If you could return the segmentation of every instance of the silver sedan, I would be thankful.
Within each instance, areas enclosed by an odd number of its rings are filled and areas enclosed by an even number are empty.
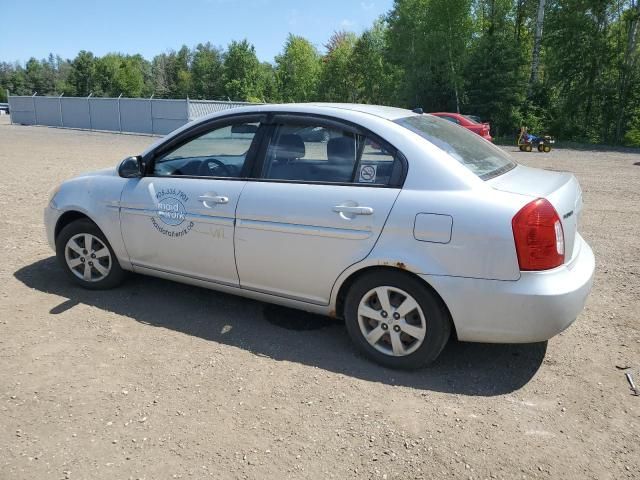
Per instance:
[[[574,175],[518,166],[504,151],[465,129],[429,115],[397,108],[345,104],[256,105],[217,113],[184,126],[116,167],[70,179],[54,191],[44,212],[48,239],[68,277],[84,288],[103,289],[120,285],[127,271],[156,276],[344,319],[351,339],[367,356],[388,367],[415,368],[435,360],[452,334],[464,342],[534,342],[546,340],[568,327],[582,310],[592,285],[594,255],[577,230],[582,207],[582,192]]]

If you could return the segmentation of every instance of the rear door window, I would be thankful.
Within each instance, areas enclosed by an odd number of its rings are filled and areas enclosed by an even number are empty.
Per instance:
[[[339,183],[351,183],[367,185],[391,185],[401,177],[402,165],[395,150],[383,142],[335,126],[301,122],[277,124],[271,137],[267,148],[261,176],[265,179],[302,182]]]

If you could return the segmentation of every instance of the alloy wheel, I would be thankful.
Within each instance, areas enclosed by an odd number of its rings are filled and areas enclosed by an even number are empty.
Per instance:
[[[406,356],[417,350],[424,341],[426,333],[426,320],[423,312],[417,301],[408,293],[398,288],[389,286],[380,286],[369,291],[362,298],[358,307],[358,322],[361,332],[368,343],[380,352],[390,356]]]
[[[84,281],[91,282],[97,282],[107,277],[111,271],[112,263],[111,253],[108,248],[102,240],[96,236],[88,233],[82,233],[73,236],[69,239],[65,247],[65,259],[68,267],[75,276]]]

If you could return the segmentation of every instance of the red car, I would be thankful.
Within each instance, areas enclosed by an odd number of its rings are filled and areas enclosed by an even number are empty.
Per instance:
[[[471,115],[464,115],[456,113],[437,112],[430,114],[436,116],[443,118],[466,128],[481,136],[487,140],[492,142],[492,138],[490,134],[490,124],[486,122],[481,122],[479,118]]]

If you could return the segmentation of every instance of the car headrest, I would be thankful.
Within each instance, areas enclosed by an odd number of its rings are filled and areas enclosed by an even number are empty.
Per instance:
[[[329,140],[327,144],[327,154],[329,163],[336,164],[348,164],[352,165],[355,161],[355,138],[344,137],[336,137]]]
[[[279,138],[275,147],[275,158],[280,161],[287,161],[301,158],[305,156],[306,152],[305,145],[301,137],[296,134],[284,134]]]

